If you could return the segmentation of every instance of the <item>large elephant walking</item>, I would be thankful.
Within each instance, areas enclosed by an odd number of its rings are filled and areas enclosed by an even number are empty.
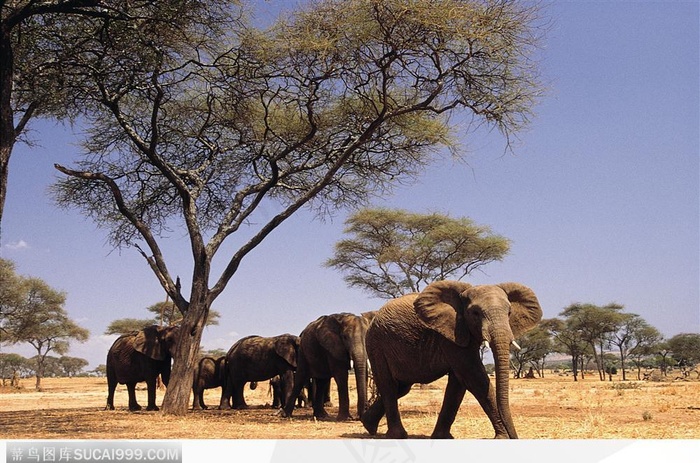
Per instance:
[[[203,396],[205,389],[211,389],[219,387],[223,387],[224,381],[225,365],[226,357],[222,356],[218,358],[208,357],[202,357],[198,363],[194,376],[193,383],[193,409],[207,409]]]
[[[355,374],[358,398],[357,403],[357,416],[361,417],[366,407],[368,370],[365,338],[371,317],[360,316],[348,313],[340,313],[329,315],[325,315],[310,323],[300,334],[300,346],[294,386],[291,397],[297,396],[310,377],[316,383],[315,394],[311,399],[315,418],[324,419],[328,417],[324,407],[325,395],[330,383],[330,379],[334,378],[338,389],[339,405],[337,420],[351,419],[349,408],[348,375],[351,359]],[[283,415],[291,417],[295,405],[293,399],[288,399],[285,404]]]
[[[231,347],[226,356],[225,381],[219,407],[221,409],[231,409],[230,399],[232,399],[234,409],[243,409],[247,408],[243,393],[244,387],[247,382],[254,382],[267,380],[279,374],[285,383],[287,394],[291,393],[293,381],[293,373],[297,366],[297,352],[299,348],[299,337],[291,334],[285,334],[273,337],[249,336],[238,341]]]
[[[432,438],[451,438],[450,430],[466,391],[471,391],[492,423],[497,438],[518,438],[509,408],[509,348],[516,338],[534,326],[542,317],[541,307],[533,291],[518,283],[476,286],[456,281],[440,281],[428,285],[421,293],[408,295],[388,302],[376,315],[367,333],[367,349],[380,399],[373,403],[362,417],[363,424],[370,434],[375,435],[381,417],[386,413],[388,429],[387,438],[406,438],[407,434],[401,422],[398,407],[398,399],[407,394],[414,383],[428,383],[448,374],[448,380],[441,409]],[[496,378],[494,391],[479,355],[479,347],[486,344],[493,350]]]
[[[164,385],[168,385],[171,369],[171,362],[177,337],[178,326],[162,327],[153,325],[136,332],[123,335],[116,339],[107,354],[106,369],[108,386],[107,409],[114,410],[114,394],[117,384],[126,384],[129,398],[128,407],[130,411],[140,410],[141,406],[137,402],[135,394],[135,387],[138,382],[146,381],[148,398],[147,410],[159,410],[155,403],[156,397],[156,379],[160,375]]]

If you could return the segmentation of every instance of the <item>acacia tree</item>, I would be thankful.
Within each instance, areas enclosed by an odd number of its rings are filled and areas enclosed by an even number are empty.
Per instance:
[[[620,363],[622,374],[622,381],[626,380],[626,361],[628,357],[634,350],[643,351],[642,345],[647,344],[653,336],[654,328],[649,325],[641,316],[631,313],[621,314],[619,322],[618,329],[610,335],[609,340],[610,345],[617,347],[620,355]]]
[[[148,326],[155,325],[167,326],[179,324],[182,316],[173,303],[169,301],[165,302],[159,302],[148,307],[147,310],[155,315],[153,318],[147,319],[124,318],[115,320],[109,324],[104,333],[105,335],[118,334],[124,334],[135,331],[138,331]],[[207,326],[218,325],[218,321],[220,317],[220,313],[212,309],[209,313],[207,320]]]
[[[51,288],[44,282],[37,278],[21,278],[21,300],[6,317],[2,327],[4,343],[14,344],[21,343],[28,343],[38,352],[35,357],[36,365],[36,389],[41,390],[41,380],[44,375],[47,360],[49,353],[65,354],[68,350],[70,340],[76,340],[82,343],[89,338],[89,332],[71,320],[63,307],[65,300],[65,294]]]
[[[515,378],[520,378],[524,367],[528,365],[535,368],[539,377],[544,377],[544,368],[546,357],[552,352],[553,344],[550,331],[546,326],[540,324],[517,339],[517,343],[521,348],[511,354],[512,358],[512,363],[516,366],[515,371]]]
[[[694,333],[681,333],[670,338],[667,342],[673,358],[681,368],[690,368],[700,361],[700,334]]]
[[[541,321],[539,326],[551,333],[553,341],[553,351],[570,355],[572,363],[572,371],[574,382],[578,381],[579,368],[585,355],[586,350],[589,348],[580,329],[569,320],[564,320],[557,318],[554,318]],[[583,380],[583,371],[580,372]]]
[[[167,413],[185,414],[201,336],[212,304],[238,269],[242,260],[280,225],[303,206],[321,212],[349,205],[364,204],[371,195],[389,191],[396,179],[410,179],[444,146],[450,146],[450,115],[460,110],[496,127],[507,136],[526,122],[540,89],[532,52],[537,42],[538,9],[534,6],[505,1],[325,0],[311,3],[278,21],[268,30],[253,29],[240,17],[233,17],[236,27],[191,27],[180,33],[189,38],[176,49],[152,44],[148,17],[137,30],[108,30],[104,22],[94,21],[89,44],[85,42],[84,70],[75,84],[91,128],[85,144],[86,156],[73,168],[57,166],[67,177],[55,188],[59,204],[76,207],[109,229],[114,245],[135,247],[144,257],[169,296],[183,316],[171,379],[161,410]],[[194,268],[189,289],[183,293],[172,276],[159,241],[168,229],[182,226],[187,231]],[[211,275],[212,263],[226,238],[243,234],[241,247],[225,259],[221,275]],[[139,56],[121,54],[119,44],[136,42]],[[270,217],[258,212],[261,205],[276,212]]]
[[[645,323],[637,329],[633,331],[631,346],[628,355],[637,368],[637,380],[641,380],[641,368],[645,359],[647,359],[659,350],[659,346],[663,341],[663,335],[654,327]],[[661,371],[665,373],[665,369]]]
[[[410,292],[418,292],[427,284],[450,277],[459,280],[476,269],[491,262],[502,260],[509,250],[509,240],[493,233],[488,227],[476,225],[468,218],[453,219],[441,213],[422,214],[412,213],[402,210],[378,209],[364,209],[353,214],[346,221],[345,233],[353,237],[336,242],[334,256],[326,262],[326,266],[335,268],[345,273],[345,281],[352,287],[359,287],[381,298],[395,298]]]
[[[617,331],[624,317],[620,312],[623,310],[623,306],[613,303],[600,307],[593,304],[585,304],[575,303],[565,308],[560,315],[566,318],[572,329],[579,332],[582,338],[589,346],[596,364],[600,380],[605,382],[605,371],[603,359],[605,345],[607,344],[611,334]]]

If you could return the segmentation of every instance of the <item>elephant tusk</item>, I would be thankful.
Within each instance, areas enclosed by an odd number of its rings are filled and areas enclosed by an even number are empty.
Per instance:
[[[484,340],[481,345],[482,348],[490,349],[490,345],[488,341],[486,340]]]
[[[517,350],[521,350],[522,349],[517,343],[514,339],[511,343]]]

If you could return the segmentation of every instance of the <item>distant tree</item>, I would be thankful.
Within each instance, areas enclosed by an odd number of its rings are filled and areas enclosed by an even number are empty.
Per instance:
[[[58,357],[47,355],[37,355],[27,359],[27,369],[36,377],[46,378],[49,377],[60,377],[64,375],[64,373]]]
[[[523,368],[529,365],[537,371],[539,377],[544,377],[544,366],[546,357],[553,352],[553,343],[551,339],[551,334],[548,328],[540,324],[520,337],[516,340],[521,349],[513,352],[512,355],[513,362],[516,366],[516,371],[515,378],[521,377]]]
[[[583,340],[590,346],[597,368],[601,382],[605,380],[605,375],[603,357],[605,347],[608,342],[611,335],[616,332],[621,324],[624,317],[621,313],[623,306],[613,303],[607,305],[602,307],[591,304],[580,304],[576,303],[567,307],[559,314],[566,318],[572,329],[578,330]]]
[[[46,368],[45,360],[50,352],[61,354],[66,353],[69,347],[69,340],[86,341],[89,336],[89,331],[79,326],[69,318],[63,306],[65,302],[65,294],[51,288],[43,281],[37,278],[21,278],[21,296],[17,304],[5,318],[1,328],[3,332],[3,342],[8,344],[27,343],[34,347],[37,352],[36,363],[36,389],[40,391],[41,381]]]
[[[477,225],[468,218],[455,219],[440,213],[421,214],[389,209],[364,209],[353,214],[346,221],[345,233],[352,237],[336,242],[334,256],[326,261],[325,265],[339,270],[345,274],[344,280],[352,287],[357,287],[381,298],[394,298],[412,292],[418,292],[430,282],[450,278],[458,280],[490,262],[502,260],[509,250],[510,244],[509,240],[493,233],[488,227]]]
[[[106,365],[104,364],[99,364],[93,371],[96,376],[103,377],[107,376],[106,375]]]
[[[23,367],[26,365],[27,359],[18,354],[12,353],[0,353],[0,376],[2,379],[2,385],[4,386],[8,385],[9,380],[9,386],[13,387],[17,387],[19,384],[20,373]]]
[[[616,375],[618,371],[617,366],[620,362],[620,358],[616,354],[610,353],[604,353],[602,356],[604,371],[608,376],[608,380],[612,382],[612,375]]]
[[[553,344],[553,350],[563,354],[567,354],[571,356],[572,372],[574,381],[578,381],[579,369],[582,365],[582,361],[585,356],[585,352],[589,347],[583,336],[582,331],[570,320],[564,320],[556,318],[542,320],[539,325],[544,329],[548,330],[552,334]],[[583,368],[580,373],[583,375]]]
[[[148,307],[147,310],[154,314],[154,324],[166,326],[178,324],[180,323],[183,317],[173,302],[168,301],[166,302],[159,302]],[[218,325],[221,314],[217,311],[211,308],[205,326],[214,326]]]
[[[58,359],[58,362],[63,371],[63,374],[68,377],[77,376],[89,363],[88,361],[82,358],[63,356]]]
[[[154,314],[154,318],[148,319],[141,319],[127,318],[115,320],[110,323],[104,333],[105,335],[118,334],[124,334],[140,330],[148,326],[155,325],[169,326],[174,324],[178,324],[183,318],[172,302],[160,302],[150,306],[145,309]],[[210,315],[207,320],[206,326],[217,325],[220,317],[220,313],[214,310],[210,310]]]
[[[216,349],[205,350],[201,350],[201,356],[203,357],[207,356],[215,358],[218,358],[222,356],[225,356],[227,352],[226,350],[220,348],[216,348]]]
[[[143,319],[125,318],[112,321],[105,330],[104,334],[109,335],[116,334],[120,335],[140,330],[151,325],[157,324],[156,319]]]
[[[667,371],[669,367],[674,366],[676,362],[672,357],[672,352],[669,345],[668,340],[665,340],[656,346],[656,351],[655,351],[658,356],[658,363],[662,372],[663,376],[667,376]]]
[[[641,369],[652,355],[660,350],[660,345],[663,341],[663,337],[659,331],[654,327],[645,322],[632,331],[632,338],[628,352],[628,356],[637,368],[637,380],[641,380]]]
[[[672,357],[676,360],[681,368],[689,368],[700,362],[700,334],[692,333],[682,333],[674,336],[667,341],[669,349],[672,353]]]
[[[620,314],[617,331],[611,333],[608,339],[611,346],[617,347],[619,354],[623,382],[627,379],[626,374],[626,361],[631,352],[636,348],[641,351],[640,343],[649,343],[649,337],[652,333],[650,325],[639,315],[631,313]]]
[[[111,21],[85,19],[75,30],[82,40],[64,37],[85,52],[71,63],[73,89],[87,127],[86,155],[73,167],[56,166],[66,177],[55,189],[58,204],[75,207],[109,230],[110,241],[117,246],[132,246],[140,252],[183,317],[173,370],[161,410],[169,414],[187,413],[192,377],[209,309],[238,270],[243,259],[298,210],[307,207],[319,214],[364,204],[372,196],[390,191],[398,182],[411,180],[440,153],[459,154],[453,136],[455,119],[465,115],[499,130],[507,137],[526,124],[541,90],[534,53],[541,33],[538,4],[498,0],[417,2],[413,0],[321,0],[302,5],[264,30],[256,29],[242,12],[249,2],[236,2],[217,11],[215,2],[206,2],[210,9],[198,10],[188,1],[185,8],[144,11],[136,28],[114,27]],[[187,234],[192,271],[189,290],[181,292],[162,251],[162,238],[173,226]],[[171,11],[180,28],[167,34],[162,17]],[[220,250],[230,254],[218,265],[212,266]],[[236,234],[237,251],[223,244]]]

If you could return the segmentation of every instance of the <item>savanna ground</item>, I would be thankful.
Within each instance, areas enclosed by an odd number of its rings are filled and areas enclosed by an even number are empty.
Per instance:
[[[271,402],[266,381],[254,391],[245,388],[246,399],[251,408],[243,411],[220,411],[216,409],[221,389],[207,390],[204,401],[214,409],[193,411],[182,417],[167,416],[157,412],[127,412],[127,390],[120,384],[115,395],[115,411],[104,411],[107,389],[105,378],[49,378],[42,380],[43,392],[33,391],[34,379],[22,380],[20,389],[0,388],[0,439],[313,439],[370,438],[359,421],[315,421],[309,408],[295,410],[292,420],[275,416],[275,411],[265,405]],[[511,406],[520,438],[529,439],[700,439],[700,380],[681,381],[622,381],[613,376],[613,382],[600,382],[596,373],[574,383],[572,376],[561,376],[550,372],[543,378],[511,380]],[[410,438],[424,438],[430,435],[439,411],[446,379],[422,387],[416,386],[400,402],[402,417]],[[492,429],[485,415],[472,396],[467,393],[452,430],[454,437],[464,439],[492,438]],[[143,406],[146,402],[145,384],[141,384],[136,396]],[[387,429],[383,419],[379,429],[380,436]],[[351,412],[354,405],[354,388],[351,392]],[[164,393],[161,389],[156,400],[160,403]],[[333,389],[333,405],[337,405],[337,397]],[[338,408],[330,407],[329,412],[334,415]]]

